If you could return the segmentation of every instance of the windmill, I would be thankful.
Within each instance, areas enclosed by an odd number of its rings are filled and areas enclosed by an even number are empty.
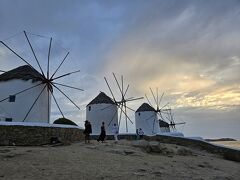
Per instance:
[[[115,105],[117,105],[117,109],[109,124],[107,125],[109,126],[111,122],[117,114],[118,112],[118,108],[120,111],[119,119],[118,123],[118,127],[120,127],[121,123],[122,118],[123,119],[125,120],[125,124],[126,132],[128,132],[128,123],[129,121],[132,125],[133,123],[133,122],[129,117],[127,111],[127,110],[131,110],[131,111],[135,112],[135,110],[131,108],[126,104],[129,102],[139,100],[145,98],[143,97],[136,97],[138,98],[132,97],[128,98],[126,97],[129,87],[129,83],[126,87],[124,84],[124,79],[122,74],[121,76],[120,83],[115,74],[116,73],[112,73],[118,89],[120,93],[120,99],[118,100],[114,97],[116,97],[113,92],[108,82],[106,77],[104,77],[104,79],[110,92],[112,96],[112,99]],[[111,105],[107,107],[100,110],[103,110],[107,108],[113,106]]]
[[[176,129],[176,127],[174,126],[179,125],[186,124],[186,122],[182,122],[176,123],[174,122],[173,115],[171,107],[170,106],[167,110],[168,112],[165,117],[170,123],[169,125],[172,129],[174,132]]]
[[[155,106],[153,106],[149,99],[147,95],[145,93],[145,96],[147,100],[150,105],[150,106],[155,107],[155,113],[157,113],[157,115],[154,119],[153,122],[152,131],[154,132],[155,125],[154,127],[155,122],[160,120],[164,121],[163,114],[168,114],[169,109],[165,108],[168,106],[169,102],[162,106],[160,106],[161,104],[162,99],[164,95],[164,94],[163,92],[160,98],[159,97],[159,92],[157,87],[154,95],[154,93],[151,87],[149,88],[155,103]],[[153,117],[148,118],[150,119]]]
[[[158,88],[156,88],[155,93],[154,95],[154,91],[150,88],[149,88],[155,104],[151,103],[147,95],[145,93],[145,96],[148,102],[141,105],[138,109],[135,114],[136,122],[136,128],[142,128],[144,132],[147,132],[145,134],[151,135],[156,134],[162,131],[167,128],[169,129],[167,132],[171,130],[169,128],[169,126],[172,130],[175,129],[175,125],[179,124],[181,123],[176,123],[173,121],[173,117],[171,112],[171,108],[169,108],[169,102],[161,106],[162,98],[163,100],[164,92],[160,97],[159,94]],[[166,122],[165,118],[166,120],[170,122],[170,124]],[[163,128],[161,127],[163,124]]]
[[[44,69],[41,65],[42,62],[39,60],[38,55],[35,51],[30,38],[29,39],[29,35],[40,37],[42,36],[29,33],[23,31],[25,38],[33,56],[34,60],[37,64],[37,68],[36,68],[18,53],[4,41],[0,41],[0,45],[1,44],[21,61],[27,64],[7,72],[3,72],[0,76],[0,81],[2,80],[3,84],[2,87],[6,84],[8,80],[16,79],[27,80],[31,79],[32,83],[27,87],[26,86],[27,82],[21,81],[20,85],[24,85],[25,88],[21,88],[17,87],[15,91],[11,90],[11,96],[1,97],[0,102],[1,103],[8,101],[10,102],[10,97],[16,97],[24,94],[26,99],[28,99],[27,103],[23,102],[17,105],[15,103],[15,109],[24,107],[28,108],[28,109],[23,116],[12,112],[14,117],[15,116],[20,120],[24,122],[28,119],[30,113],[40,101],[44,100],[43,105],[47,105],[47,110],[44,106],[40,108],[45,108],[43,112],[47,112],[47,122],[50,123],[50,118],[51,96],[63,118],[65,117],[61,108],[54,94],[55,91],[57,91],[61,94],[72,104],[79,110],[80,110],[79,106],[60,88],[63,87],[80,91],[84,91],[82,89],[65,84],[60,83],[55,81],[60,79],[79,72],[81,70],[77,70],[66,73],[60,75],[56,75],[69,55],[69,52],[67,52],[61,61],[61,63],[57,66],[53,72],[50,72],[50,63],[52,47],[53,38],[48,38],[49,42],[48,50],[47,55],[47,66],[44,71]],[[27,93],[34,93],[35,97],[31,98]],[[10,85],[14,85],[14,82],[10,82]],[[36,106],[39,108],[41,106]]]

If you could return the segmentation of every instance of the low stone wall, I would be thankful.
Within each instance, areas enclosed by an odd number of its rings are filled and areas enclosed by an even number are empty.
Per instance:
[[[65,142],[70,142],[83,141],[84,137],[83,130],[78,128],[70,127],[57,127],[52,126],[47,127],[35,126],[10,125],[0,125],[0,145],[17,145],[30,146],[48,144],[51,142],[51,138],[55,138],[57,137],[60,141]]]
[[[173,144],[180,145],[188,147],[199,148],[197,149],[205,150],[208,152],[221,155],[226,159],[240,162],[240,150],[230,148],[216,145],[209,143],[205,141],[194,139],[190,139],[182,137],[176,137],[170,136],[159,135],[155,136],[144,136],[144,139],[150,141],[160,141],[158,142]]]
[[[209,143],[205,141],[195,139],[191,139],[182,137],[166,136],[162,135],[158,135],[156,136],[144,136],[144,139],[148,141],[157,141],[161,143],[175,144],[178,145],[195,148],[199,149],[204,150],[210,153],[217,154],[222,156],[226,159],[240,162],[240,150],[220,146]],[[137,136],[133,134],[121,134],[118,137],[118,139],[137,140]],[[107,135],[106,139],[108,140],[112,140],[115,138],[111,135]],[[95,140],[99,137],[95,135],[93,135],[90,137],[94,140]]]
[[[123,139],[130,140],[136,140],[137,138],[137,136],[132,134],[119,134],[118,137],[119,140]],[[114,136],[112,135],[107,135],[106,138],[106,140],[114,140]],[[93,140],[97,140],[99,136],[100,135],[91,135],[91,139]]]

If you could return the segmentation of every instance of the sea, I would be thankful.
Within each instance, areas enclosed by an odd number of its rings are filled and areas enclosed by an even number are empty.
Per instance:
[[[228,147],[240,150],[240,140],[235,140],[237,141],[217,141],[212,142],[210,143],[215,144]]]

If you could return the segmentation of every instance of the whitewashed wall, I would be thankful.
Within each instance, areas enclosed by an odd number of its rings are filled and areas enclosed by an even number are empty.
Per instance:
[[[160,132],[159,122],[157,117],[157,113],[156,113],[153,111],[143,111],[141,112],[137,112],[135,113],[136,129],[137,129],[141,128],[144,132],[145,135],[153,135]],[[155,123],[154,124],[154,119],[156,119]],[[154,130],[153,127],[153,123],[154,125]]]
[[[160,131],[163,133],[166,132],[170,132],[170,128],[168,127],[160,127]]]
[[[86,119],[90,121],[91,122],[93,134],[97,135],[100,134],[102,121],[103,122],[105,122],[105,126],[107,135],[113,134],[112,133],[112,128],[114,123],[118,124],[118,112],[115,114],[116,110],[118,109],[116,105],[110,104],[100,103],[102,104],[92,104],[87,106],[86,111]],[[112,121],[110,125],[108,127],[108,125],[113,117],[113,120]],[[89,112],[89,107],[91,107],[91,109]],[[104,108],[105,108],[107,109],[101,110]],[[105,107],[109,107],[107,108]]]
[[[35,100],[40,93],[44,86],[45,85],[41,85],[39,86],[24,92],[16,96],[15,102],[9,102],[8,99],[2,102],[0,102],[0,107],[1,105],[0,111],[5,111],[0,113],[3,114],[9,118],[12,118],[12,121],[16,122],[20,122],[22,121]],[[26,119],[25,122],[48,122],[48,94],[46,88],[41,95]],[[1,100],[7,97],[25,89],[31,87],[40,83],[39,81],[32,83],[32,80],[25,81],[23,80],[14,79],[14,80],[5,81],[1,81],[0,84],[0,100]],[[5,120],[2,117],[1,120]],[[50,112],[51,107],[51,105],[49,110]],[[51,103],[51,98],[50,100],[50,105]]]

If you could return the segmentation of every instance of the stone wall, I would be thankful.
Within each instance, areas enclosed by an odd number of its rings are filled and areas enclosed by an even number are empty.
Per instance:
[[[118,137],[119,140],[125,139],[126,140],[136,140],[137,138],[137,136],[132,134],[119,134]],[[106,140],[114,140],[114,136],[112,135],[106,135]],[[97,140],[99,136],[100,135],[91,135],[91,139],[93,140]]]
[[[0,125],[0,145],[20,145],[28,146],[41,145],[48,144],[51,142],[51,138],[55,138],[57,137],[60,141],[65,142],[70,142],[83,141],[84,137],[83,130],[76,127],[77,128],[71,127],[57,127],[51,126],[47,127],[35,126],[11,125]]]
[[[149,141],[158,141],[164,143],[174,144],[181,145],[183,146],[196,148],[207,151],[208,152],[221,155],[226,159],[240,162],[240,150],[229,148],[212,144],[205,141],[194,139],[190,139],[182,137],[176,137],[170,136],[159,135],[155,136],[146,136],[143,138]]]

